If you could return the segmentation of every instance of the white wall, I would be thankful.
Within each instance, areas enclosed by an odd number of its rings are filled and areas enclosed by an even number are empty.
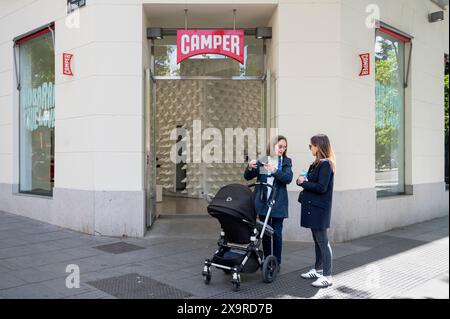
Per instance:
[[[12,96],[16,93],[13,87],[12,38],[52,21],[56,24],[55,66],[56,84],[56,152],[56,172],[55,187],[88,190],[142,190],[142,162],[142,102],[142,8],[139,1],[116,1],[112,4],[106,4],[102,1],[90,1],[88,5],[80,10],[80,28],[68,28],[66,24],[65,1],[38,0],[40,1],[14,1],[14,5],[9,1],[2,1],[2,12],[14,12],[0,18],[1,36],[0,40],[2,56],[0,68],[1,75],[2,137],[11,136],[12,112]],[[74,54],[73,67],[75,76],[71,77],[62,75],[62,51]],[[1,164],[2,171],[0,181],[7,183],[18,182],[17,176],[12,176],[12,168]],[[12,144],[10,141],[6,146],[1,148],[5,158],[3,162],[11,163]]]
[[[339,128],[336,121],[340,106],[339,99],[340,37],[339,29],[340,23],[340,1],[280,1],[276,12],[273,18],[272,61],[273,69],[276,77],[277,105],[277,116],[276,120],[280,133],[286,136],[289,141],[288,155],[293,159],[294,169],[294,175],[298,176],[302,168],[307,168],[312,159],[308,147],[310,136],[320,132],[327,133],[337,147]],[[294,191],[300,190],[293,182],[289,188]]]
[[[289,1],[280,1],[277,10],[272,19],[274,23],[273,58],[277,80],[277,121],[280,132],[289,138],[289,154],[293,159],[295,177],[313,160],[308,149],[309,138],[316,133],[326,133],[330,138],[337,156],[337,167],[331,236],[336,241],[347,240],[448,214],[448,202],[444,188],[444,129],[443,58],[448,42],[448,21],[432,24],[427,21],[428,13],[439,9],[427,0],[399,0],[391,1],[355,0]],[[410,83],[407,91],[406,118],[406,183],[414,186],[414,196],[404,196],[377,200],[375,189],[375,81],[374,65],[375,30],[366,27],[367,4],[377,4],[380,9],[380,20],[414,36],[414,47]],[[285,238],[296,240],[307,240],[311,236],[305,229],[299,229],[299,205],[295,203],[299,189],[293,182],[290,186],[290,217],[285,224]],[[359,56],[363,53],[371,53],[371,76],[359,77],[360,67]],[[430,196],[435,199],[430,206]]]
[[[128,191],[142,190],[142,42],[142,7],[134,1],[116,1],[114,5],[89,2],[88,6],[80,10],[81,29],[71,29],[65,28],[63,19],[56,22],[57,33],[56,58],[59,62],[63,51],[75,54],[74,62],[75,74],[74,78],[62,76],[61,63],[56,63],[56,102],[58,106],[56,112],[56,164],[56,174],[55,187],[95,190]]]
[[[443,113],[443,59],[448,33],[448,22],[428,23],[427,18],[428,13],[439,9],[428,0],[383,1],[362,0],[322,1],[280,1],[277,11],[273,18],[280,23],[274,27],[274,37],[272,44],[276,68],[279,130],[288,137],[296,175],[312,161],[307,147],[309,137],[319,132],[328,134],[334,146],[338,161],[338,168],[335,189],[340,191],[375,187],[375,111],[374,53],[375,31],[366,27],[366,5],[375,3],[380,9],[380,20],[414,36],[414,44],[409,92],[410,100],[406,107],[411,124],[407,126],[407,140],[410,144],[407,148],[407,184],[416,184],[442,182],[444,178]],[[372,71],[370,76],[359,77],[360,60],[358,54],[371,52]],[[291,185],[291,190],[297,189]]]
[[[422,0],[380,1],[342,0],[343,21],[342,30],[342,41],[345,45],[342,60],[342,72],[344,76],[343,89],[343,104],[350,105],[369,111],[371,124],[373,127],[374,84],[373,79],[374,73],[370,78],[358,79],[356,75],[358,63],[356,56],[364,51],[371,52],[374,56],[374,35],[373,31],[364,27],[364,21],[366,16],[365,9],[368,4],[377,4],[380,9],[380,20],[414,36],[409,87],[406,92],[406,183],[410,185],[429,183],[444,182],[444,124],[443,120],[444,110],[443,72],[444,72],[443,58],[448,37],[448,21],[429,24],[428,19],[428,13],[441,10],[429,1]],[[358,96],[362,89],[366,91],[367,99],[353,99],[349,97]],[[366,140],[374,141],[373,135],[363,135],[356,145]],[[373,181],[373,176],[368,176],[367,181]],[[370,159],[373,168],[372,155]]]
[[[92,0],[78,11],[80,17],[67,20],[66,1],[39,0],[35,1],[1,1],[0,6],[0,64],[0,183],[18,184],[18,152],[13,150],[13,134],[17,135],[18,119],[13,119],[13,110],[18,108],[17,93],[13,86],[12,39],[50,22],[55,21],[55,103],[55,200],[58,200],[58,190],[101,192],[143,192],[143,121],[142,98],[143,24],[142,1],[120,0],[109,2]],[[83,231],[119,235],[142,235],[144,231],[143,221],[144,211],[138,208],[134,210],[108,213],[108,198],[105,194],[91,196],[90,209],[84,209],[78,217],[70,206],[59,212],[54,203],[43,200],[48,206],[45,212],[37,213],[30,209],[19,209],[21,203],[29,200],[22,197],[12,197],[12,209],[16,212]],[[62,75],[62,52],[73,53],[73,77]],[[67,198],[68,206],[75,205]],[[122,205],[127,203],[122,197]]]

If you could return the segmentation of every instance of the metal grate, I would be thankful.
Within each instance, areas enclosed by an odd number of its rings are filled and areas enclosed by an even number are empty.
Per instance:
[[[140,275],[136,273],[126,274],[126,275],[99,280],[91,282],[88,282],[88,284],[104,292],[121,299],[179,299],[191,297],[192,295],[184,291],[162,283],[145,276]]]
[[[113,254],[118,254],[125,253],[142,249],[146,249],[145,248],[135,245],[124,242],[118,242],[116,243],[115,243],[104,245],[93,247],[93,248],[104,251],[105,252]]]

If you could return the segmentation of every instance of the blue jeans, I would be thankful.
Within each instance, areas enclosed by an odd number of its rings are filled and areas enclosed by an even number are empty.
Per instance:
[[[323,276],[331,276],[332,272],[333,263],[332,258],[332,252],[330,244],[327,235],[327,230],[325,229],[323,230],[311,229],[315,245],[315,251],[316,257],[315,268],[316,270],[323,269]]]
[[[270,236],[264,235],[263,240],[263,247],[264,257],[269,257],[267,256],[272,255],[272,251],[273,251],[273,255],[277,258],[279,266],[281,264],[282,242],[282,231],[284,218],[269,217],[268,224],[270,226],[274,229],[274,232],[272,238]],[[264,222],[266,216],[260,215],[259,217],[260,221]],[[272,248],[273,245],[273,249]]]

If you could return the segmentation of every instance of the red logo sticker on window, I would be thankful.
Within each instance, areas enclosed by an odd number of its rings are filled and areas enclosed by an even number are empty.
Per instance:
[[[217,54],[227,56],[236,60],[242,64],[244,63],[244,30],[177,30],[177,63],[180,63],[184,60],[190,57],[202,54]]]
[[[361,70],[359,76],[365,76],[370,75],[370,53],[366,53],[364,54],[360,54],[359,56],[361,60]]]
[[[63,54],[63,73],[64,75],[68,75],[73,76],[72,68],[71,63],[73,56],[72,54],[64,53]]]

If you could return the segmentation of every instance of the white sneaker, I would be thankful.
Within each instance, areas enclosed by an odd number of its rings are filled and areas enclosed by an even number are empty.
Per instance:
[[[322,271],[317,272],[315,269],[311,269],[306,273],[301,274],[301,277],[305,279],[314,279],[318,278],[322,276]]]
[[[328,277],[323,276],[321,277],[320,277],[315,281],[311,285],[317,288],[326,288],[333,285],[332,280],[327,278]]]

